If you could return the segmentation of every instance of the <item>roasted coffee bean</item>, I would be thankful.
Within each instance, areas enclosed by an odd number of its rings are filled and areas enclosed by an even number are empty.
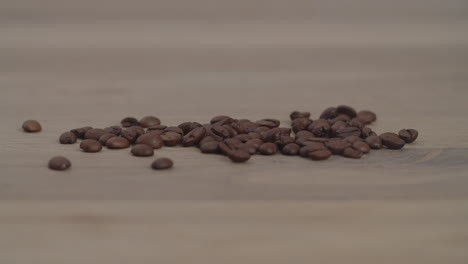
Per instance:
[[[179,133],[173,132],[164,132],[164,133],[160,135],[160,137],[164,143],[165,146],[175,146],[181,143],[182,139],[182,137]]]
[[[104,128],[104,132],[105,131],[109,133],[111,133],[117,136],[119,136],[121,132],[122,128],[119,126],[112,126],[110,127]]]
[[[296,138],[295,143],[301,146],[304,146],[304,144],[307,140],[308,142],[308,139],[315,138],[312,136],[306,136],[302,137]]]
[[[337,122],[341,121],[347,123],[352,119],[347,115],[341,114],[335,117],[336,118],[330,119],[328,121],[331,126],[332,125],[336,123]]]
[[[373,131],[371,130],[372,129],[366,126],[364,126],[361,130],[361,136],[362,138],[366,138],[370,136],[371,134],[372,136]]]
[[[345,138],[344,139],[349,142],[352,143],[359,141],[363,141],[363,139],[358,136],[352,135],[353,136],[349,136]]]
[[[71,132],[63,132],[59,138],[59,142],[62,144],[72,144],[76,142],[77,140],[77,138],[75,134]]]
[[[157,125],[153,126],[147,128],[147,133],[153,131],[160,131],[164,132],[165,130],[166,128],[167,130],[167,126],[163,125]]]
[[[255,130],[255,132],[260,133],[260,134],[267,131],[271,129],[272,128],[266,127],[260,126],[262,127],[257,127]]]
[[[194,122],[185,122],[177,126],[183,130],[184,134],[185,135],[192,131],[194,129],[200,127],[202,127],[202,125],[198,123]]]
[[[279,127],[280,123],[280,121],[276,119],[263,119],[256,122],[259,126],[261,126],[271,128],[275,128]]]
[[[127,117],[123,119],[122,118],[121,123],[122,127],[127,127],[138,126],[139,124],[137,119],[133,117]]]
[[[237,149],[242,150],[247,152],[251,155],[254,155],[257,151],[258,148],[253,145],[244,143],[239,145],[238,144]]]
[[[235,135],[237,136],[233,137],[239,140],[244,143],[251,139],[252,139],[249,135],[245,134],[238,134],[240,135]]]
[[[380,139],[382,140],[383,145],[390,149],[400,149],[404,147],[405,143],[405,141],[398,136],[398,135],[394,133],[388,132],[389,133],[384,133],[380,135]]]
[[[303,130],[301,131],[300,131],[296,133],[295,134],[296,139],[300,137],[316,137],[312,134],[313,133],[307,130]]]
[[[144,144],[137,144],[132,147],[131,152],[134,156],[143,157],[153,156],[154,155],[154,151],[152,147],[148,145]]]
[[[284,146],[288,144],[296,142],[295,141],[295,139],[290,136],[280,136],[280,139],[279,140],[275,142],[279,147],[280,149],[284,147]]]
[[[26,120],[28,121],[24,121],[24,124],[23,122],[22,127],[24,131],[29,133],[40,132],[42,129],[41,125],[38,121],[34,120]]]
[[[345,149],[342,154],[345,157],[358,159],[361,158],[363,155],[364,154],[360,151],[351,147],[349,147]]]
[[[130,146],[130,142],[126,138],[122,137],[118,137],[114,136],[116,137],[112,137],[106,141],[106,144],[107,148],[112,149],[122,149],[127,148]]]
[[[233,149],[242,144],[243,143],[239,140],[235,138],[227,138],[229,139],[225,139],[224,142],[225,143],[230,147],[233,148]]]
[[[370,146],[366,143],[361,141],[357,141],[353,143],[352,147],[357,150],[358,150],[363,153],[367,153],[370,152]]]
[[[228,119],[232,120],[232,118],[228,116],[224,115],[221,115],[213,117],[210,121],[211,124],[213,124],[221,122],[225,122],[225,120],[230,120]]]
[[[317,142],[315,142],[308,145],[301,148],[300,147],[299,154],[299,155],[303,157],[307,157],[308,155],[308,153],[320,150],[325,150],[327,149],[323,143]]]
[[[265,142],[275,142],[279,140],[282,134],[281,135],[281,130],[278,128],[273,128],[271,129],[270,129],[261,133],[261,139]]]
[[[351,143],[343,139],[344,140],[332,140],[325,143],[325,146],[334,154],[342,154],[345,148],[351,147]]]
[[[110,138],[115,137],[116,137],[116,135],[111,133],[107,133],[107,134],[102,135],[99,139],[98,141],[102,144],[100,145],[106,146],[106,143]]]
[[[380,137],[376,136],[377,135],[373,135],[366,138],[365,141],[370,147],[370,148],[375,149],[381,149],[383,145],[381,140]]]
[[[351,119],[348,123],[348,126],[355,127],[356,127],[360,129],[364,126],[364,124],[356,118]]]
[[[84,136],[84,139],[92,139],[97,141],[103,135],[109,133],[102,129],[91,129],[87,131]]]
[[[167,158],[158,158],[152,163],[151,167],[156,170],[162,170],[172,168],[174,163],[173,162],[171,159]]]
[[[251,132],[246,135],[250,136],[253,140],[254,138],[261,139],[261,134],[257,132]]]
[[[418,135],[418,131],[414,129],[403,129],[399,131],[399,135],[401,139],[402,139],[407,143],[411,143],[415,141],[417,139]]]
[[[121,135],[122,137],[126,139],[132,144],[136,141],[137,137],[138,137],[137,132],[135,129],[131,129],[134,127],[132,127],[122,130]]]
[[[218,148],[221,153],[227,155],[229,152],[234,150],[234,149],[223,141],[222,142],[218,142]]]
[[[253,122],[247,122],[242,124],[246,133],[254,132],[259,126],[259,125]]]
[[[164,143],[160,135],[153,133],[148,133],[143,135],[142,135],[136,139],[135,143],[138,144],[144,144],[149,146],[153,148],[154,149],[158,149],[162,147],[163,147]]]
[[[300,147],[300,146],[294,143],[291,143],[284,146],[283,147],[281,151],[284,155],[288,155],[292,156],[293,155],[297,155],[299,153]]]
[[[85,134],[88,130],[92,129],[92,127],[88,126],[86,127],[79,128],[75,129],[73,129],[69,132],[71,132],[79,139],[83,139]]]
[[[372,112],[367,110],[364,110],[357,113],[357,119],[358,119],[364,124],[370,124],[377,120],[376,114]]]
[[[238,163],[245,162],[249,160],[251,156],[249,153],[243,150],[232,150],[228,152],[227,155],[231,160],[232,161]]]
[[[218,153],[219,151],[218,147],[219,143],[220,142],[214,141],[207,141],[209,142],[204,142],[204,143],[200,145],[200,151],[203,153]]]
[[[326,109],[322,112],[322,113],[319,118],[322,119],[332,119],[336,117],[337,115],[336,111],[336,107],[330,107]]]
[[[80,147],[84,152],[88,152],[93,153],[101,151],[102,147],[102,146],[97,140],[91,139],[86,139],[81,142]]]
[[[308,157],[312,159],[313,160],[324,160],[329,158],[332,154],[332,152],[330,150],[326,149],[324,150],[319,150],[311,152],[308,153]]]
[[[307,138],[303,143],[302,141],[302,145],[309,145],[315,143],[313,142],[324,143],[330,140],[330,138],[324,138],[310,137],[312,138]]]
[[[211,136],[208,136],[208,135],[204,137],[199,143],[200,146],[205,143],[208,142],[214,141],[218,142],[220,141],[215,138]]]
[[[48,167],[53,170],[65,170],[71,167],[71,162],[66,158],[62,156],[56,156],[49,160]]]
[[[349,106],[343,105],[341,105],[336,108],[336,112],[339,116],[339,114],[344,114],[350,117],[351,118],[353,118],[357,116],[356,110],[353,108]]]
[[[210,130],[213,134],[222,138],[228,138],[233,136],[232,131],[228,129],[226,128],[228,127],[217,125],[215,125],[211,127]]]
[[[307,129],[313,121],[308,118],[297,118],[292,121],[291,126],[294,133],[296,133],[303,130],[307,130]]]
[[[268,142],[259,146],[258,151],[260,153],[264,155],[271,155],[275,154],[278,150],[278,148],[276,144],[274,143]]]
[[[327,120],[323,119],[320,119],[313,122],[312,123],[308,128],[308,130],[312,132],[316,137],[324,137],[328,135],[330,130],[330,126]]]
[[[234,131],[236,131],[237,134],[243,134],[247,133],[245,127],[242,123],[236,122],[234,122],[229,125]]]
[[[343,121],[337,121],[331,126],[330,131],[329,133],[331,137],[337,137],[337,131],[340,129],[346,128],[348,124]]]
[[[359,128],[353,127],[343,127],[345,128],[340,128],[336,131],[336,135],[339,137],[344,138],[351,136],[359,136],[361,135],[361,131]]]
[[[281,127],[277,128],[281,131],[281,135],[284,136],[290,136],[292,131],[290,128]]]
[[[158,125],[161,123],[159,118],[152,116],[147,116],[145,117],[144,117],[138,122],[141,127],[146,128]]]
[[[293,120],[299,118],[309,118],[310,116],[310,112],[305,112],[293,111],[290,115],[290,119]]]
[[[193,146],[197,144],[202,140],[205,135],[206,131],[204,127],[197,127],[188,133],[182,138],[182,142],[183,146]]]
[[[245,143],[253,146],[256,148],[257,150],[258,148],[258,147],[264,143],[261,139],[255,138],[250,140],[249,140]]]
[[[180,128],[175,126],[171,126],[166,128],[165,127],[164,132],[174,132],[179,134],[183,136],[184,135],[184,131]]]

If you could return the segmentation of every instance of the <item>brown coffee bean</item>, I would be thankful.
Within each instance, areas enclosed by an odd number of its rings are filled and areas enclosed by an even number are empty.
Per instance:
[[[337,107],[336,112],[339,116],[339,114],[343,114],[349,116],[351,118],[353,118],[357,116],[356,110],[353,108],[349,106],[343,105],[341,105]]]
[[[364,111],[360,111],[357,115],[357,119],[358,119],[364,124],[370,124],[377,120],[376,114],[372,112],[367,110],[362,110]]]
[[[28,121],[24,121],[24,122],[22,125],[23,130],[26,132],[31,133],[40,132],[42,129],[41,125],[38,121],[34,120],[26,120]]]
[[[312,134],[313,133],[307,130],[303,130],[301,131],[300,131],[296,133],[295,134],[296,139],[300,137],[316,137]]]
[[[322,112],[322,113],[319,118],[322,119],[332,119],[336,117],[337,115],[336,111],[336,107],[330,107],[326,109]]]
[[[405,141],[398,136],[398,135],[394,133],[388,132],[389,133],[384,133],[380,135],[380,139],[382,140],[383,145],[390,149],[400,149],[404,147],[405,143]]]
[[[332,119],[329,119],[328,121],[330,125],[332,125],[336,123],[337,122],[341,121],[347,123],[352,119],[347,115],[341,114],[339,114],[339,115]]]
[[[365,125],[363,123],[356,118],[351,119],[348,123],[348,126],[355,127],[356,127],[360,129],[363,129],[361,128]]]
[[[99,139],[98,141],[102,144],[100,145],[106,146],[106,143],[110,138],[115,137],[116,137],[116,135],[111,133],[107,133],[107,134],[102,135]]]
[[[209,141],[207,142],[202,143],[204,144],[200,144],[200,151],[203,153],[219,153],[219,147],[218,149],[219,142],[215,141]]]
[[[305,112],[293,111],[290,115],[290,119],[293,120],[299,118],[309,118],[310,116],[310,112]]]
[[[182,139],[182,138],[181,134],[174,132],[165,132],[159,136],[161,137],[161,138],[164,143],[165,146],[175,146],[181,143]]]
[[[255,146],[251,144],[248,144],[244,143],[239,145],[238,144],[237,149],[242,150],[249,153],[251,155],[257,154],[256,153],[258,148]]]
[[[163,147],[164,143],[160,135],[153,133],[148,133],[143,135],[142,135],[136,139],[135,143],[138,144],[144,144],[149,146],[153,148],[154,149],[158,149],[162,147]]]
[[[324,137],[328,135],[330,130],[330,126],[327,120],[323,119],[320,119],[313,122],[312,123],[308,128],[308,130],[312,132],[316,137]]]
[[[138,122],[141,127],[146,128],[158,125],[161,123],[159,118],[152,116],[147,116],[145,117],[144,117]]]
[[[349,142],[352,143],[359,141],[363,141],[363,139],[358,136],[353,135],[351,136],[345,137],[344,139]]]
[[[112,126],[110,127],[104,128],[104,132],[105,131],[109,133],[111,133],[117,136],[119,136],[122,130],[123,129],[119,126]]]
[[[161,170],[168,169],[172,168],[174,163],[173,162],[171,159],[167,158],[158,158],[152,163],[151,167],[156,170]]]
[[[329,158],[332,154],[332,152],[330,150],[326,149],[324,150],[319,150],[311,152],[308,153],[308,157],[312,159],[313,160],[324,160]]]
[[[103,135],[109,133],[102,129],[98,129],[94,128],[87,131],[84,135],[84,139],[92,139],[97,141]]]
[[[257,132],[251,132],[247,134],[249,136],[253,139],[261,139],[261,134]]]
[[[271,155],[275,154],[278,150],[278,148],[276,144],[274,143],[268,142],[259,146],[258,151],[260,153],[264,155]]]
[[[358,159],[360,158],[364,155],[363,154],[362,152],[351,147],[349,147],[345,149],[342,154],[345,157]]]
[[[329,134],[332,137],[337,137],[337,132],[339,129],[343,129],[347,127],[348,126],[346,122],[342,121],[337,121],[331,126]]]
[[[231,130],[224,126],[216,125],[215,125],[210,128],[210,131],[215,135],[222,138],[228,138],[233,136],[233,134]]]
[[[307,129],[310,125],[312,122],[312,120],[308,118],[297,118],[292,121],[291,126],[294,133],[296,133],[303,130],[307,130]]]
[[[202,140],[205,135],[206,131],[204,127],[197,127],[185,135],[182,139],[182,145],[187,147],[188,146],[193,146],[197,144]]]
[[[183,130],[184,134],[185,135],[192,131],[194,129],[202,126],[201,124],[194,122],[185,122],[177,126]]]
[[[86,127],[79,128],[75,129],[73,129],[69,132],[71,132],[79,139],[83,139],[86,132],[92,129],[92,127],[88,126]]]
[[[288,144],[296,142],[295,141],[295,139],[293,137],[289,136],[281,136],[279,140],[275,142],[278,146],[279,148],[283,148],[284,146]]]
[[[276,119],[263,119],[256,122],[259,126],[261,126],[271,128],[275,128],[279,127],[280,123],[280,121]]]
[[[418,131],[414,129],[403,129],[399,131],[399,135],[401,139],[402,139],[407,143],[411,143],[415,141],[417,139],[418,135]]]
[[[327,142],[326,141],[325,146],[334,154],[342,154],[345,148],[351,147],[351,143],[345,140],[332,140]]]
[[[355,127],[351,127],[347,126],[349,127],[340,128],[336,131],[336,135],[339,137],[344,138],[351,136],[359,136],[361,135],[361,131],[359,128]]]
[[[253,139],[247,134],[238,134],[240,135],[235,135],[237,136],[233,137],[239,140],[244,143],[251,139]]]
[[[364,126],[361,130],[361,136],[362,138],[366,138],[370,136],[371,134],[372,136],[373,131],[371,130],[372,129],[366,126]]]
[[[167,130],[167,126],[163,125],[157,125],[153,126],[147,128],[147,133],[153,131],[161,131],[161,135],[165,130],[166,128]]]
[[[214,141],[219,142],[219,140],[211,136],[205,136],[199,143],[200,146],[205,143],[208,142]]]
[[[232,121],[233,119],[231,117],[224,115],[214,116],[210,121],[210,125],[211,124],[221,123],[224,124],[228,121]],[[221,124],[217,124],[219,125]]]
[[[182,136],[184,135],[184,131],[180,128],[175,126],[171,126],[166,128],[165,127],[164,132],[174,132],[180,134]]]
[[[72,144],[76,142],[77,140],[77,138],[75,134],[71,132],[63,132],[59,138],[59,142],[62,144]]]
[[[138,126],[139,124],[137,119],[133,117],[127,117],[123,119],[122,118],[121,123],[122,127],[126,127],[125,128],[134,126]]]
[[[313,152],[321,150],[325,150],[327,149],[323,143],[317,142],[311,142],[310,144],[299,149],[299,155],[303,157],[307,157],[310,152]]]
[[[262,133],[267,131],[271,129],[272,128],[261,126],[260,126],[256,128],[254,132],[257,132],[261,134]]]
[[[381,149],[383,145],[381,140],[380,137],[376,136],[377,135],[373,135],[366,138],[365,141],[370,147],[370,148],[375,149]]]
[[[258,148],[259,147],[264,143],[261,139],[255,138],[252,139],[247,141],[246,144],[248,144],[255,147],[257,150]]]
[[[134,156],[143,157],[153,156],[154,155],[154,151],[152,147],[148,145],[144,144],[137,144],[132,147],[131,152]]]
[[[82,141],[80,145],[80,148],[85,152],[93,153],[101,151],[102,147],[102,146],[97,140],[91,139],[86,139]]]
[[[116,137],[112,137],[106,141],[106,146],[110,149],[122,149],[127,148],[130,146],[130,142],[126,138],[122,137],[118,137],[114,136]]]
[[[227,138],[229,139],[225,139],[224,142],[225,143],[230,147],[233,148],[233,149],[242,144],[243,143],[239,140],[235,138]]]
[[[245,127],[244,124],[240,123],[237,121],[238,122],[234,122],[228,125],[235,131],[236,131],[237,134],[246,134],[247,132]]]
[[[357,141],[353,143],[352,147],[357,150],[358,150],[363,153],[367,153],[370,152],[370,146],[366,143],[361,141]]]
[[[280,140],[282,133],[281,135],[281,130],[278,128],[273,128],[266,131],[260,133],[261,135],[261,139],[265,142],[275,142],[279,140]]]
[[[237,163],[244,162],[248,161],[250,159],[251,155],[247,152],[243,150],[230,150],[227,154],[227,155],[231,160],[232,161]],[[220,145],[221,147],[221,144]]]
[[[297,155],[299,153],[300,147],[300,146],[294,143],[291,143],[284,146],[283,146],[282,150],[281,150],[284,155]]]
[[[122,130],[121,135],[121,136],[125,138],[132,144],[136,141],[138,137],[139,137],[146,133],[145,132],[144,129],[138,126],[133,126]]]
[[[66,170],[70,168],[71,166],[71,162],[66,158],[62,156],[56,156],[49,160],[48,167],[53,170]]]

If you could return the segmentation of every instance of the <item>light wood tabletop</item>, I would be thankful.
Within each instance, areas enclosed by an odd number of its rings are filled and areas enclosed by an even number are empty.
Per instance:
[[[252,0],[100,1],[19,0],[0,2],[0,252],[0,263],[114,263],[467,263],[468,259],[468,60],[468,5],[462,0],[434,1],[413,0],[381,1],[359,0],[352,1]],[[420,131],[419,140],[401,150],[375,150],[358,161],[336,156],[321,162],[286,155],[254,156],[246,164],[235,164],[222,156],[201,154],[198,149],[177,147],[157,150],[153,158],[134,158],[127,150],[107,150],[93,154],[80,152],[78,145],[59,145],[58,138],[62,132],[82,126],[104,127],[118,124],[123,117],[156,115],[168,126],[187,121],[208,122],[213,116],[222,114],[254,120],[268,117],[280,119],[283,126],[290,126],[289,115],[293,110],[310,111],[315,119],[325,107],[348,103],[360,110],[369,109],[377,113],[378,121],[370,126],[377,132],[397,131],[403,128],[414,128]],[[63,154],[72,161],[72,168],[61,173],[47,169],[48,159]],[[155,157],[171,157],[176,167],[167,171],[154,171],[149,167]],[[24,133],[20,126],[25,119],[38,119],[44,128],[40,133]]]

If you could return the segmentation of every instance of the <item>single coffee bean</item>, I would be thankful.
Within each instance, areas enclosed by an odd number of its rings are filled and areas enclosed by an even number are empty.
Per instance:
[[[301,131],[300,131],[296,133],[295,134],[296,139],[300,137],[316,137],[312,134],[313,133],[307,130],[303,130]]]
[[[146,128],[157,125],[161,125],[159,124],[161,123],[159,118],[152,116],[147,116],[140,119],[139,124],[141,127]]]
[[[244,143],[251,139],[253,139],[247,134],[239,134],[234,137],[235,138],[239,140]]]
[[[364,124],[356,118],[351,119],[348,123],[348,126],[355,127],[356,127],[360,129],[364,126]]]
[[[200,146],[205,143],[207,142],[211,142],[213,141],[220,142],[217,139],[211,136],[205,136],[199,143]]]
[[[382,140],[383,145],[390,149],[400,149],[404,147],[405,143],[405,141],[398,136],[398,135],[394,133],[388,132],[389,133],[384,133],[380,135],[380,139]]]
[[[351,136],[359,136],[361,135],[361,131],[359,128],[355,127],[347,127],[343,128],[339,128],[336,132],[336,134],[338,137],[345,138]]]
[[[210,121],[210,124],[216,124],[220,125],[228,123],[233,120],[231,117],[224,115],[214,116]]]
[[[39,122],[35,120],[26,120],[28,121],[24,121],[24,122],[22,125],[23,130],[26,132],[31,133],[39,132],[43,129],[42,128]]]
[[[370,146],[366,143],[362,141],[357,141],[353,143],[352,147],[357,150],[358,150],[363,153],[367,153],[370,152]]]
[[[339,116],[339,114],[344,114],[350,117],[351,118],[353,118],[357,116],[356,110],[353,108],[349,106],[343,105],[341,105],[337,107],[336,112]]]
[[[290,115],[290,119],[293,120],[297,118],[309,118],[310,116],[310,112],[305,112],[293,111]]]
[[[88,126],[86,127],[79,128],[75,129],[73,129],[69,132],[71,132],[79,139],[83,139],[86,132],[92,129],[92,127]]]
[[[324,160],[329,158],[332,154],[332,152],[330,150],[326,149],[324,150],[319,150],[311,152],[308,153],[309,158],[311,158],[313,160]]]
[[[163,147],[164,143],[160,135],[153,133],[149,133],[139,136],[135,142],[137,144],[144,144],[149,146],[153,148],[154,149],[158,149],[162,147]]]
[[[258,148],[258,152],[264,155],[271,155],[275,154],[278,150],[278,148],[276,144],[274,143],[268,142],[263,144]]]
[[[109,133],[111,133],[117,136],[119,136],[122,130],[123,129],[119,126],[113,126],[105,128],[104,129],[105,131]]]
[[[97,141],[103,135],[109,133],[102,129],[98,129],[94,128],[87,131],[84,136],[84,139],[92,139]]]
[[[337,132],[339,129],[343,129],[347,127],[347,123],[343,121],[337,121],[331,126],[330,131],[329,133],[330,137],[337,137]]]
[[[281,149],[286,145],[292,143],[296,142],[295,141],[295,139],[293,137],[289,136],[281,136],[279,140],[275,142],[279,147]]]
[[[349,136],[345,138],[344,139],[349,142],[352,143],[359,141],[363,141],[363,139],[358,136],[352,135],[353,136]]]
[[[48,167],[53,170],[65,170],[71,167],[71,162],[66,158],[62,156],[56,156],[49,160]]]
[[[175,126],[171,126],[166,128],[165,127],[164,132],[174,132],[180,134],[182,136],[184,135],[184,131],[180,128]]]
[[[185,135],[182,139],[182,145],[187,147],[188,146],[193,146],[197,144],[202,140],[205,135],[206,131],[204,127],[197,127]]]
[[[162,170],[172,168],[174,163],[173,162],[171,159],[167,158],[157,158],[152,164],[152,168],[156,170]]]
[[[373,131],[371,130],[372,129],[366,126],[364,126],[361,130],[361,136],[362,138],[366,138],[370,136],[371,134],[372,136]]]
[[[320,119],[313,122],[312,123],[308,128],[308,130],[312,132],[316,137],[323,137],[327,136],[330,130],[330,126],[327,120],[323,119]]]
[[[370,147],[370,148],[375,149],[381,149],[383,145],[381,140],[380,137],[376,136],[377,135],[373,135],[366,138],[365,141]]]
[[[270,128],[274,128],[279,127],[280,123],[280,121],[276,119],[263,119],[256,122],[259,126],[261,126]]]
[[[248,161],[249,160],[251,156],[248,152],[241,150],[232,150],[228,152],[227,155],[231,160],[232,161],[237,163],[244,162]]]
[[[188,134],[189,132],[198,127],[201,127],[202,125],[198,123],[194,122],[185,122],[177,126],[182,129],[184,133],[184,135]]]
[[[127,117],[123,119],[122,118],[121,123],[122,127],[126,127],[125,128],[134,126],[138,126],[139,124],[137,119],[133,117]]]
[[[220,153],[227,155],[229,152],[234,150],[234,149],[223,141],[219,142],[218,143],[218,148]]]
[[[345,140],[332,140],[327,142],[326,141],[325,146],[334,154],[342,154],[345,148],[351,147],[351,143]]]
[[[261,135],[261,139],[265,142],[275,142],[279,140],[282,134],[281,135],[281,130],[278,128],[273,128],[266,131],[260,133]]]
[[[345,157],[358,159],[361,158],[363,155],[364,154],[360,151],[351,147],[349,147],[345,149],[342,154]]]
[[[225,139],[224,142],[225,143],[231,148],[233,149],[238,148],[236,147],[242,144],[242,142],[241,141],[235,138],[227,138],[229,139]]]
[[[118,137],[114,136],[116,137],[112,137],[107,140],[106,143],[107,148],[112,149],[122,149],[130,147],[130,143],[127,138],[122,137]]]
[[[160,137],[164,143],[165,146],[175,146],[182,142],[182,135],[178,133],[174,132],[164,132],[164,133],[160,135]]]
[[[107,134],[102,135],[99,139],[98,141],[102,144],[100,145],[106,146],[106,143],[110,138],[115,137],[116,137],[116,135],[111,133],[107,133]]]
[[[225,129],[224,130],[228,132],[229,137],[233,137],[237,135],[238,133],[229,125],[223,125],[221,126]]]
[[[62,144],[72,144],[76,142],[77,140],[77,138],[75,134],[71,132],[65,132],[63,133],[62,133],[59,139],[59,142]]]
[[[326,109],[322,112],[322,113],[319,118],[322,119],[332,119],[336,117],[337,116],[336,107],[330,107]]]
[[[154,155],[154,151],[152,147],[148,145],[144,144],[137,144],[132,147],[131,152],[134,156],[143,157],[152,156]]]
[[[399,135],[401,139],[402,139],[407,143],[411,143],[415,141],[417,139],[418,135],[418,131],[414,129],[403,129],[399,131]]]
[[[303,130],[307,130],[307,129],[310,125],[312,122],[312,120],[308,118],[297,118],[292,121],[291,126],[294,133],[296,133]]]
[[[364,124],[370,124],[377,120],[376,114],[372,112],[367,110],[364,110],[357,113],[357,119],[361,121]]]
[[[232,135],[231,131],[226,128],[226,127],[218,125],[215,125],[210,128],[210,131],[215,135],[222,138],[228,138],[232,136]]]
[[[236,122],[234,122],[230,124],[229,124],[231,128],[235,130],[237,133],[238,134],[246,134],[247,132],[245,127],[243,123],[239,123],[237,120]]]
[[[101,151],[102,147],[102,146],[97,140],[91,139],[86,139],[82,141],[80,145],[80,148],[85,152],[93,153]]]
[[[249,153],[250,155],[254,155],[256,153],[258,148],[251,144],[244,143],[239,145],[238,144],[237,149],[242,150]]]
[[[219,147],[218,149],[219,142],[215,141],[207,141],[209,142],[204,142],[204,143],[200,145],[200,151],[203,153],[218,153],[219,151]]]
[[[248,144],[255,147],[257,150],[258,148],[259,147],[264,143],[261,139],[255,138],[252,139],[247,141],[246,144]]]
[[[294,143],[291,143],[284,146],[283,146],[282,150],[281,150],[284,155],[288,155],[292,156],[293,155],[297,155],[299,153],[300,147],[300,146]]]
[[[325,150],[327,149],[323,143],[317,142],[312,142],[312,143],[308,145],[301,148],[300,147],[299,154],[299,155],[303,157],[307,157],[310,152],[313,152],[321,150]]]
[[[125,138],[132,144],[136,141],[138,137],[139,137],[146,133],[145,132],[144,129],[138,126],[133,126],[122,130],[121,135],[121,136]]]

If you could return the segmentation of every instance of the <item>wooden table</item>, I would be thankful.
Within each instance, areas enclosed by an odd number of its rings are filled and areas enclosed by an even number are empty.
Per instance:
[[[1,3],[0,12],[0,255],[0,263],[113,263],[467,263],[468,231],[468,77],[467,5],[462,1],[367,1],[299,1],[261,0],[221,1],[210,0],[144,1],[43,1],[21,0]],[[61,132],[86,125],[101,127],[117,124],[125,116],[157,115],[165,124],[176,125],[187,120],[205,122],[215,115],[222,114],[255,120],[266,117],[279,118],[283,125],[289,125],[288,116],[292,110],[311,111],[315,118],[326,106],[348,104],[378,112],[378,122],[371,127],[379,133],[413,127],[421,131],[418,141],[400,151],[383,150],[373,152],[358,161],[335,156],[322,162],[278,155],[271,157],[254,156],[247,164],[234,164],[222,156],[203,155],[191,148],[164,148],[156,152],[156,157],[169,156],[175,161],[175,169],[168,171],[154,171],[148,168],[153,158],[135,158],[126,150],[89,154],[80,152],[78,145],[61,145],[56,141]],[[74,167],[65,173],[47,170],[47,160],[56,154],[71,158]],[[38,119],[43,125],[43,132],[35,134],[23,133],[20,128],[25,119]]]

